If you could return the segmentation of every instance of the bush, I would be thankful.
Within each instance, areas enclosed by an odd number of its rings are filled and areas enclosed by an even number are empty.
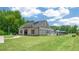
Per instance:
[[[72,37],[76,37],[75,33],[73,36],[72,34]]]
[[[0,35],[6,35],[6,31],[5,33],[3,30],[0,30]]]
[[[79,31],[75,33],[77,34],[75,35],[79,35]]]

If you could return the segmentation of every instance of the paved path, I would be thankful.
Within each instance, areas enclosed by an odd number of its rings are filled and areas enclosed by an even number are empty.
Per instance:
[[[11,38],[4,38],[7,39],[11,39],[20,38],[22,36],[15,36]]]

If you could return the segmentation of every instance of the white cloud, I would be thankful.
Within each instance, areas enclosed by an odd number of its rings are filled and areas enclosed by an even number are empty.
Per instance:
[[[11,9],[14,10],[18,10],[22,13],[20,14],[25,17],[25,16],[29,16],[27,17],[34,15],[34,14],[38,14],[42,13],[39,9],[33,8],[20,7],[16,8],[18,7],[14,7],[14,8]]]
[[[68,8],[62,7],[60,7],[58,11],[59,11],[61,17],[62,15],[62,17],[69,14],[70,13]]]
[[[55,19],[47,19],[48,22],[53,21],[55,21]]]
[[[48,10],[44,12],[44,15],[46,15],[47,17],[54,17],[52,19],[49,19],[47,20],[49,22],[57,21],[56,23],[53,23],[52,25],[55,25],[55,26],[60,26],[60,25],[70,25],[70,23],[67,20],[65,21],[65,19],[62,19],[65,16],[68,15],[70,13],[69,8],[66,8],[66,7],[59,7],[58,10],[54,10],[54,9],[50,8]],[[60,19],[62,20],[60,23]],[[64,21],[63,20],[64,20]],[[59,22],[58,22],[59,21]]]
[[[48,17],[54,17],[54,19],[56,19],[64,17],[64,16],[69,14],[69,12],[68,8],[62,7],[61,7],[57,10],[52,9],[54,8],[47,8],[49,9],[44,12],[41,11],[41,10],[34,8],[28,7],[30,8],[26,7],[15,7],[11,9],[14,10],[19,10],[21,12],[22,16],[33,16],[31,15],[42,13],[42,14],[47,16]]]
[[[42,14],[46,15],[48,17],[54,17],[54,19],[58,19],[63,17],[69,14],[70,13],[68,8],[63,7],[59,7],[61,8],[58,8],[58,10],[53,10],[55,9],[50,8]]]
[[[54,23],[53,26],[62,26],[58,23]]]
[[[59,11],[56,11],[52,9],[49,9],[43,13],[45,15],[49,17],[56,17],[60,16],[60,15]]]
[[[79,27],[79,17],[74,17],[70,18],[64,19],[59,19],[58,21],[51,24],[52,25],[56,26],[67,25],[73,25],[71,26],[76,25],[78,25]],[[49,23],[55,20],[53,19],[49,19],[48,21]]]
[[[73,18],[63,19],[62,19],[58,21],[64,24],[62,25],[79,25],[79,17],[71,17]]]

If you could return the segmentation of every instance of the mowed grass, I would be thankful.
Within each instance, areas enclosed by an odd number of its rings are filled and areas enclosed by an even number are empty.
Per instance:
[[[11,36],[7,35],[9,36],[5,36],[5,43],[0,44],[0,51],[79,51],[79,36],[73,37],[71,36],[73,35],[68,35],[54,36],[56,35],[52,36],[22,36],[18,38],[12,38],[15,36]]]

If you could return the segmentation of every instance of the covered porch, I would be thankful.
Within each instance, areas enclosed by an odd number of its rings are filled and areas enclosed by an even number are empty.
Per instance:
[[[20,35],[38,35],[39,34],[38,29],[39,28],[23,28],[25,29],[20,29],[19,32]]]

